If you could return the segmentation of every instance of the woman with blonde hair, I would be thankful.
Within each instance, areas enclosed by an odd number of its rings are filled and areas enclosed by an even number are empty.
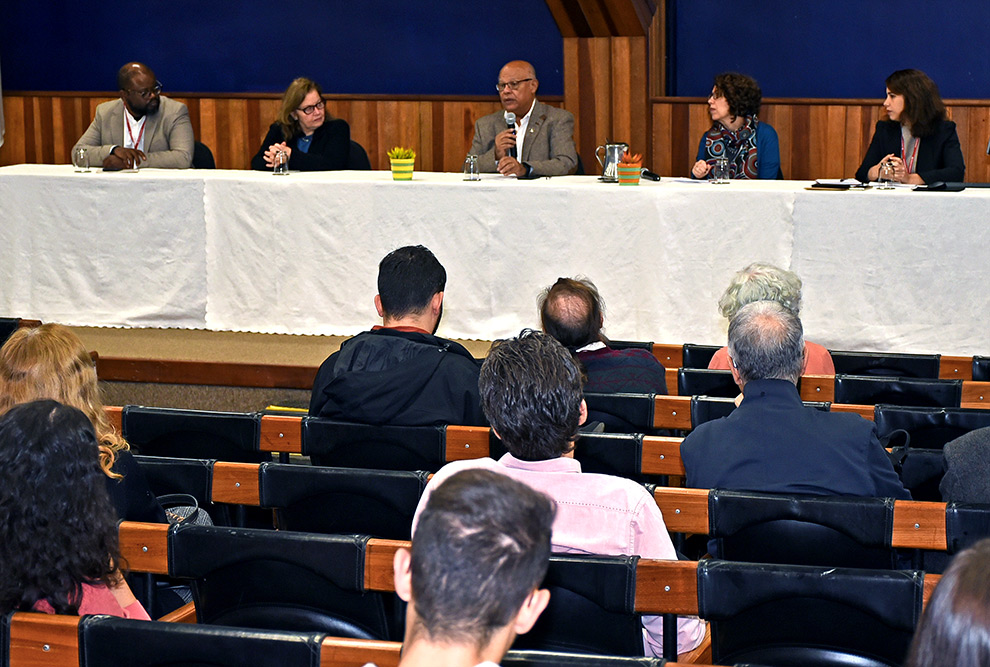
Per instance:
[[[78,409],[86,415],[93,425],[99,447],[100,466],[106,477],[107,491],[121,519],[135,521],[166,522],[164,511],[151,491],[126,442],[109,421],[101,401],[94,362],[78,336],[65,326],[53,322],[34,328],[22,328],[14,332],[0,350],[0,416],[18,404],[43,399],[50,399]]]
[[[269,170],[273,168],[275,153],[281,151],[287,153],[289,170],[304,171],[346,170],[350,146],[350,131],[346,121],[332,117],[325,109],[326,104],[320,86],[311,79],[301,77],[294,80],[285,92],[276,122],[272,124],[258,152],[251,161],[251,168],[255,170]]]

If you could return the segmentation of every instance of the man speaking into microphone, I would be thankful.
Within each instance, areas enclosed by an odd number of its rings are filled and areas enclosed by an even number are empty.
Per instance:
[[[570,112],[540,103],[535,98],[539,83],[533,65],[524,61],[511,61],[501,69],[496,86],[504,110],[477,119],[470,154],[479,156],[479,169],[484,172],[527,178],[571,174],[577,169],[577,155],[573,139],[574,118]]]

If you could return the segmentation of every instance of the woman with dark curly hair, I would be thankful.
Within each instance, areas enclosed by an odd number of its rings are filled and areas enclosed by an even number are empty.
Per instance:
[[[125,440],[115,430],[106,415],[100,396],[95,367],[92,358],[77,335],[65,326],[53,322],[34,328],[22,328],[14,332],[0,350],[0,416],[17,404],[40,399],[51,399],[81,410],[91,421],[99,442],[98,460],[105,474],[107,491],[122,520],[165,523],[166,519],[164,512],[148,485]]]
[[[777,179],[780,173],[780,161],[778,136],[774,128],[758,119],[762,96],[760,87],[752,77],[730,71],[715,77],[713,89],[708,99],[709,112],[713,122],[711,129],[701,138],[696,162],[691,171],[692,178],[709,178],[713,166],[718,159],[724,158],[728,161],[729,177],[735,179]]]
[[[947,112],[936,85],[925,73],[915,69],[894,71],[886,80],[886,95],[883,105],[889,119],[877,121],[875,132],[862,164],[856,173],[856,178],[863,182],[877,181],[881,164],[889,162],[894,165],[894,181],[911,184],[929,184],[937,181],[963,182],[965,167],[955,123],[947,119]]]
[[[990,664],[990,539],[983,539],[955,556],[934,590],[915,633],[906,663],[906,667],[984,667]]]
[[[50,399],[19,404],[0,418],[0,455],[4,462],[0,476],[0,615],[16,610],[66,614],[109,614],[123,617],[149,619],[148,614],[134,596],[116,565],[120,560],[117,531],[117,519],[105,491],[93,425],[83,412]]]
[[[276,122],[272,124],[258,152],[251,161],[251,168],[255,170],[272,170],[275,151],[282,150],[287,154],[289,169],[303,171],[346,170],[350,146],[350,134],[348,122],[332,117],[325,109],[326,104],[320,86],[311,79],[301,77],[294,80],[285,92]]]

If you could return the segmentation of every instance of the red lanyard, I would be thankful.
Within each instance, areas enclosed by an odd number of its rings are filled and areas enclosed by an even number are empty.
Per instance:
[[[146,120],[142,123],[136,142],[135,140],[132,131],[131,125],[129,120],[129,116],[125,109],[125,121],[128,133],[132,142],[132,148],[139,150],[139,145],[142,139],[146,124]],[[903,144],[903,137],[902,142]]]
[[[920,143],[920,138],[916,138],[913,146],[911,158],[909,160],[905,154],[905,146],[904,137],[902,133],[901,140],[901,155],[902,159],[905,163],[906,173],[914,173],[914,168],[917,158],[918,147]]]

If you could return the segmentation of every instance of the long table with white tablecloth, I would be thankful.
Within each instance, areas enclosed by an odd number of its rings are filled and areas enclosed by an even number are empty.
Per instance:
[[[394,182],[388,172],[270,173],[210,170],[75,173],[70,165],[17,165],[0,169],[0,314],[91,326],[172,327],[303,334],[352,334],[374,324],[377,263],[388,251],[409,243],[432,248],[449,273],[440,333],[448,337],[492,339],[538,324],[536,301],[541,290],[560,276],[584,275],[596,282],[607,304],[606,333],[613,338],[677,342],[723,342],[726,328],[715,304],[733,272],[758,259],[796,270],[804,282],[803,322],[809,338],[833,348],[974,355],[990,353],[990,266],[990,191],[975,189],[952,193],[920,193],[906,189],[839,192],[806,190],[807,182],[735,182],[725,185],[670,179],[629,188],[579,176],[520,181],[487,174],[478,182],[464,182],[460,174],[416,173],[413,182]]]

